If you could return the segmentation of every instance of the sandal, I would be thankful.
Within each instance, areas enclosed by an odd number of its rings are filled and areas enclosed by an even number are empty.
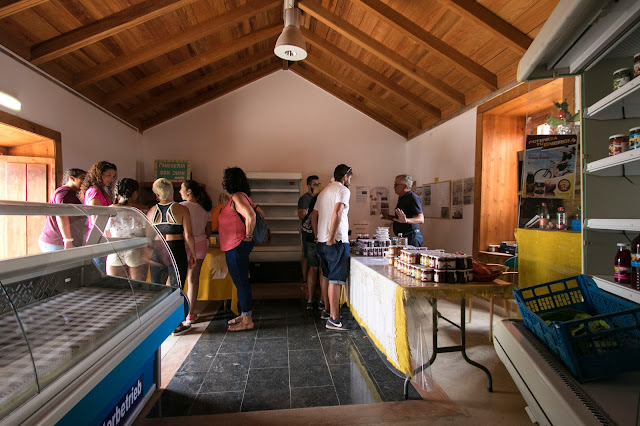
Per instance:
[[[182,323],[186,325],[190,325],[196,322],[199,318],[200,317],[196,314],[192,315],[187,315],[185,321]]]
[[[240,322],[228,327],[228,331],[236,332],[237,331],[251,330],[254,329],[254,323],[252,322],[248,324],[242,323],[244,322]]]
[[[228,321],[228,325],[234,325],[242,322],[242,316],[238,316],[238,317],[232,319]]]

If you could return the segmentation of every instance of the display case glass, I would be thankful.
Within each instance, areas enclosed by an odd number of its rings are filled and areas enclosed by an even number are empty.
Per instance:
[[[73,380],[77,365],[100,359],[91,355],[120,339],[132,334],[150,319],[150,311],[173,293],[180,291],[175,262],[163,238],[139,210],[128,207],[109,207],[0,201],[0,229],[3,236],[0,246],[0,340],[2,348],[0,356],[0,420],[64,376],[67,381]],[[73,235],[72,247],[65,248],[59,231],[61,227]]]

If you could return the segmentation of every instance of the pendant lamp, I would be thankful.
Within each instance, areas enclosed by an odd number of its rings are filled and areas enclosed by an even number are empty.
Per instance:
[[[305,42],[300,31],[300,18],[301,12],[295,5],[295,0],[284,0],[284,28],[275,45],[274,52],[280,58],[291,61],[300,61],[305,59],[307,55]]]

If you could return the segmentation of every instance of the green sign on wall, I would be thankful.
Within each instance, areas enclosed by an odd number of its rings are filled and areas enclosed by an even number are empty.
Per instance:
[[[191,173],[191,162],[188,160],[155,160],[154,171],[155,178],[165,178],[173,182],[181,182],[190,179]]]

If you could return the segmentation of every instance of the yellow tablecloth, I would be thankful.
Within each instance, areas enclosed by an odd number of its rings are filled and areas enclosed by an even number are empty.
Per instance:
[[[237,291],[229,274],[228,271],[224,252],[215,247],[210,247],[202,265],[199,282],[198,300],[231,300],[231,309],[235,314],[239,314],[237,306],[238,304]],[[188,287],[185,283],[185,293]]]

